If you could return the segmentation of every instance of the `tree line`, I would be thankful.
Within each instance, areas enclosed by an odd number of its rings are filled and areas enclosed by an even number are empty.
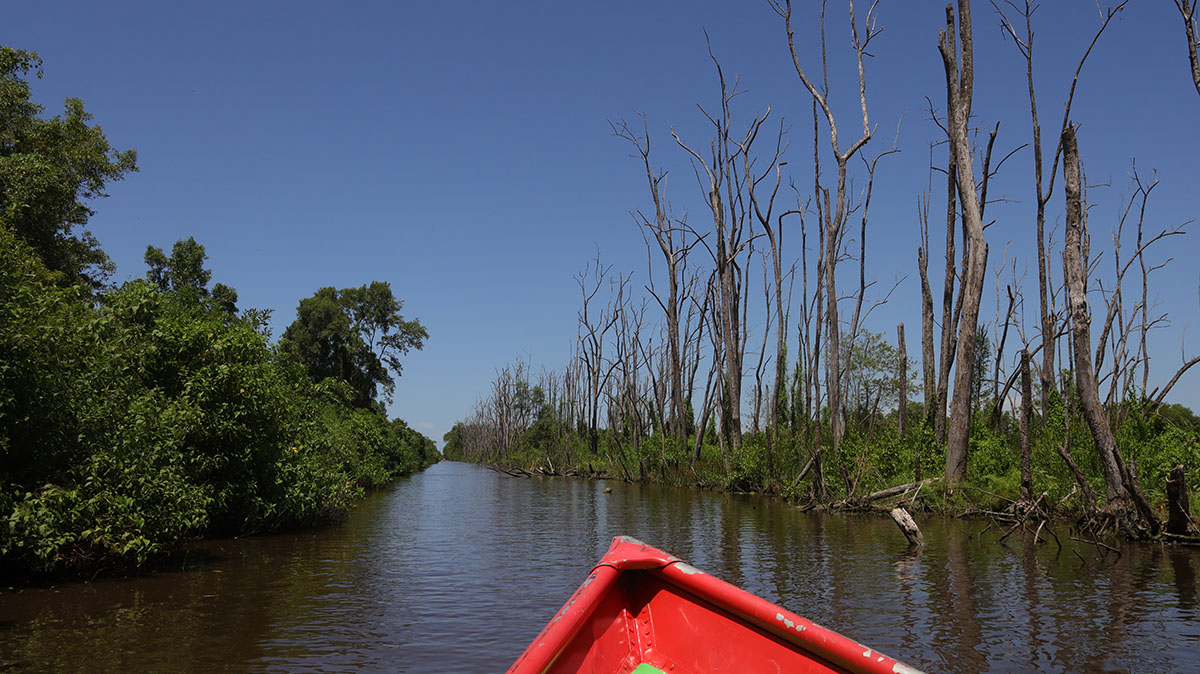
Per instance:
[[[41,74],[41,61],[35,53],[0,46],[0,577],[14,580],[35,575],[125,570],[170,553],[184,542],[205,536],[247,534],[309,525],[342,516],[363,493],[440,459],[434,442],[384,412],[404,354],[423,345],[429,334],[419,322],[401,316],[402,303],[384,281],[346,289],[323,288],[300,303],[298,316],[278,341],[271,341],[267,310],[239,309],[236,289],[213,280],[204,247],[193,238],[176,241],[169,253],[151,244],[145,249],[146,277],[113,286],[114,266],[86,225],[107,185],[137,170],[135,151],[114,149],[78,99],[68,99],[63,113],[49,118],[31,98],[28,77]]]
[[[1051,509],[1048,502],[1090,513],[1096,526],[1157,534],[1166,473],[1179,464],[1193,484],[1200,473],[1196,416],[1166,398],[1200,357],[1188,357],[1164,385],[1151,389],[1148,336],[1167,321],[1153,304],[1153,274],[1170,261],[1161,249],[1186,232],[1187,222],[1155,228],[1145,215],[1157,183],[1134,172],[1108,249],[1091,235],[1074,99],[1086,61],[1127,3],[1107,7],[1077,59],[1060,122],[1043,140],[1035,82],[1034,1],[990,3],[1026,70],[1030,119],[1020,146],[1006,154],[996,144],[1000,126],[974,107],[974,40],[970,0],[948,5],[937,43],[945,74],[944,99],[927,111],[942,137],[930,147],[929,187],[918,195],[915,268],[921,289],[919,358],[909,358],[904,323],[895,326],[895,339],[870,330],[869,316],[896,291],[870,278],[867,253],[876,170],[899,146],[880,147],[869,104],[871,44],[881,30],[872,3],[864,16],[848,1],[846,53],[831,53],[826,43],[826,4],[801,21],[789,0],[770,0],[800,88],[809,100],[805,147],[812,183],[798,184],[789,126],[766,109],[746,115],[738,97],[746,92],[709,48],[718,86],[714,104],[700,108],[712,132],[699,140],[670,131],[672,149],[691,163],[704,205],[701,219],[673,207],[647,118],[612,123],[612,134],[631,149],[648,191],[647,207],[633,211],[650,259],[643,283],[595,257],[575,279],[581,291],[577,338],[570,361],[559,370],[537,370],[521,359],[502,368],[470,414],[445,436],[446,455],[551,472],[608,472],[627,479],[698,483],[781,493],[809,503],[855,505],[888,486],[923,487],[933,475],[944,496],[965,482],[1023,511]],[[989,181],[1027,147],[1036,209],[1028,230],[1036,242],[1036,299],[1031,298],[1016,260],[989,258]],[[944,214],[945,242],[941,293],[936,293],[929,269],[934,210]],[[1192,72],[1196,78],[1195,2],[1175,1],[1184,21]],[[857,81],[831,82],[830,60],[846,59]],[[1064,221],[1059,240],[1045,221],[1058,193]],[[804,63],[796,41],[820,42],[820,61]],[[996,305],[992,322],[982,320],[989,275]],[[1022,320],[1027,301],[1038,309],[1036,323]],[[831,103],[835,94],[850,97],[851,106]]]

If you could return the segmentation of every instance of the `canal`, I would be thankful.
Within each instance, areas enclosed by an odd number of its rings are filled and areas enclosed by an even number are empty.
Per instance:
[[[617,534],[630,534],[687,560],[694,565],[928,672],[1182,672],[1200,669],[1200,626],[1196,577],[1200,556],[1193,550],[1154,545],[1122,545],[1118,554],[1071,540],[1060,525],[1061,547],[1012,536],[1003,543],[979,521],[921,520],[929,546],[911,552],[891,520],[864,516],[812,515],[772,499],[646,485],[545,478],[514,478],[467,464],[444,462],[372,496],[342,525],[303,533],[207,542],[197,545],[177,568],[136,579],[110,579],[0,592],[0,671],[281,671],[503,672],[571,593]]]

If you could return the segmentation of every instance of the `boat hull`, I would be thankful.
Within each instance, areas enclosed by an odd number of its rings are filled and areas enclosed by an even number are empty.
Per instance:
[[[672,674],[706,674],[712,672],[801,672],[920,673],[912,668],[701,571],[672,556],[629,537],[618,537],[592,572],[511,668],[508,674],[618,674],[664,672]]]

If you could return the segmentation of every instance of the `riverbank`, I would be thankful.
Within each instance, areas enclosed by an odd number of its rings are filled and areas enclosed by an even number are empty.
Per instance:
[[[517,477],[536,475],[688,486],[711,491],[771,496],[810,512],[872,512],[886,517],[894,507],[945,517],[987,520],[1011,534],[1019,528],[1039,536],[1054,534],[1050,524],[1066,524],[1095,537],[1164,542],[1183,545],[1200,545],[1200,532],[1192,525],[1171,532],[1162,525],[1177,517],[1180,503],[1186,512],[1191,502],[1184,469],[1178,467],[1159,485],[1148,485],[1147,492],[1163,496],[1152,508],[1158,527],[1152,528],[1140,515],[1128,498],[1098,507],[1093,493],[1086,493],[1079,488],[1102,490],[1102,485],[1088,488],[1086,478],[1065,488],[1060,481],[1045,479],[1048,488],[1033,493],[1033,498],[1022,498],[1019,476],[971,475],[971,480],[949,486],[940,476],[893,484],[864,480],[871,490],[858,491],[858,479],[840,492],[816,484],[820,477],[814,476],[806,486],[800,482],[812,473],[812,461],[791,481],[756,481],[745,476],[733,479],[715,458],[715,448],[707,448],[711,459],[659,474],[647,471],[635,478],[610,472],[603,460],[557,470],[550,460],[534,460],[499,462],[494,458],[478,461],[483,466]],[[1173,480],[1177,480],[1174,501],[1166,497]],[[750,435],[750,443],[763,440]],[[861,465],[868,452],[863,452],[859,459]]]

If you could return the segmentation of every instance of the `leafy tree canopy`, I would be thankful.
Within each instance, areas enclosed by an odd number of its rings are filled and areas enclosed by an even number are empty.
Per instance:
[[[411,349],[421,349],[429,334],[418,320],[406,320],[400,313],[404,302],[395,298],[389,283],[376,281],[362,287],[341,289],[326,286],[299,303],[297,319],[288,327],[280,341],[281,354],[304,367],[312,381],[334,378],[348,383],[356,393],[355,405],[369,407],[376,402],[380,389],[389,400],[394,388],[393,371],[398,377],[402,370],[401,357]]]
[[[105,196],[105,185],[137,170],[135,150],[113,150],[99,126],[89,124],[92,118],[79,98],[66,98],[63,114],[47,119],[40,117],[45,108],[33,102],[27,76],[41,77],[41,61],[36,53],[0,46],[0,225],[8,228],[35,251],[49,269],[62,273],[62,283],[84,282],[95,289],[112,273],[113,265],[92,234],[84,228],[94,212],[87,202]]]
[[[147,268],[146,279],[161,292],[169,292],[191,303],[207,300],[215,307],[231,315],[236,315],[238,294],[235,289],[222,283],[217,283],[210,292],[208,285],[212,275],[211,270],[203,267],[208,258],[204,246],[195,241],[194,236],[179,240],[173,245],[171,254],[168,258],[163,250],[152,245],[147,246],[144,257]]]

